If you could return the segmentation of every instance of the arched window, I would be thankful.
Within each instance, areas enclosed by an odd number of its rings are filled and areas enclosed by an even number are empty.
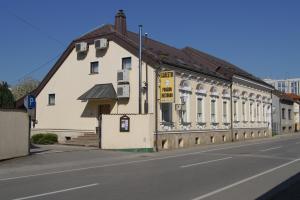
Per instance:
[[[207,91],[205,89],[204,85],[200,83],[199,83],[196,88],[196,94],[199,94],[206,95]]]
[[[191,91],[191,86],[190,81],[186,80],[182,80],[180,84],[179,90],[180,88],[180,90]]]
[[[218,93],[217,87],[213,86],[212,86],[210,90],[212,96],[219,96]]]
[[[224,98],[230,98],[230,94],[229,89],[223,89],[222,94]]]
[[[184,129],[188,128],[188,127],[190,124],[190,103],[191,89],[192,91],[190,81],[186,80],[182,80],[180,83],[179,90],[180,98],[181,110],[179,110],[179,112],[180,122]]]
[[[243,91],[241,94],[242,98],[247,99],[248,95],[247,91]]]
[[[234,97],[238,98],[240,94],[239,90],[238,89],[234,89],[233,92],[233,97]]]

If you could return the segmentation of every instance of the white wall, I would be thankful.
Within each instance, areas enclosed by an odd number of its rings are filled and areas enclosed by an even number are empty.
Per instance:
[[[18,110],[0,110],[0,160],[23,156],[28,155],[28,129],[29,125],[28,116],[26,112]]]

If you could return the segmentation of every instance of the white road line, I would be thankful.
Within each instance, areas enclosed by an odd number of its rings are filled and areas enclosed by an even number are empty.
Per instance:
[[[285,167],[294,163],[300,161],[300,159],[295,159],[297,160],[294,160],[271,169],[265,171],[255,175],[239,181],[224,187],[208,193],[192,199],[193,200],[200,200],[209,197],[226,190],[234,187],[241,184],[254,179],[256,178],[272,172],[281,168]]]
[[[259,151],[264,152],[277,149],[282,148],[282,146],[278,146],[276,147],[265,149]]]
[[[99,185],[99,183],[95,183],[93,184],[85,185],[71,188],[59,190],[51,192],[45,193],[29,196],[13,199],[14,200],[21,200],[30,199],[38,197],[46,196],[55,194],[60,193],[76,190],[85,188],[92,187]]]
[[[225,160],[233,158],[231,157],[226,157],[224,158],[218,159],[206,161],[201,162],[197,163],[190,164],[186,165],[180,166],[180,168],[185,168],[194,166],[199,165],[208,164],[209,163]]]
[[[20,179],[33,177],[49,175],[65,173],[94,169],[109,167],[126,165],[140,163],[158,160],[162,160],[166,159],[175,158],[193,155],[201,154],[203,153],[216,151],[221,150],[232,149],[236,148],[249,146],[263,144],[268,143],[277,142],[277,139],[276,141],[272,140],[274,141],[267,141],[254,143],[244,144],[234,146],[218,148],[205,150],[197,152],[192,152],[184,154],[181,154],[170,156],[161,157],[148,159],[131,161],[127,162],[123,162],[111,164],[99,165],[74,169],[65,170],[48,172],[44,173],[26,175],[22,176],[4,178],[0,178],[0,182],[2,181],[6,181]]]

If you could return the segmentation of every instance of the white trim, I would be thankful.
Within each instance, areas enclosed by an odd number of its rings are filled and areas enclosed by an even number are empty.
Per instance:
[[[265,86],[256,82],[252,81],[248,79],[243,78],[239,76],[234,75],[233,78],[234,78],[245,81],[249,83],[251,83],[258,86],[271,90],[273,90],[273,88]]]

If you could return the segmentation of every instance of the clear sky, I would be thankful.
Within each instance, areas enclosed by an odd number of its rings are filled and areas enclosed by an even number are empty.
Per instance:
[[[224,59],[262,78],[268,77],[277,78],[300,77],[300,0],[186,0],[182,1],[168,0],[128,1],[122,0],[75,0],[43,0],[1,0],[0,13],[0,80],[8,81],[12,85],[25,75],[40,79],[48,72],[58,57],[72,40],[94,28],[101,25],[114,22],[114,16],[118,9],[124,9],[127,16],[127,23],[129,30],[138,32],[138,24],[143,24],[144,30],[152,38],[179,48],[190,46]]]

